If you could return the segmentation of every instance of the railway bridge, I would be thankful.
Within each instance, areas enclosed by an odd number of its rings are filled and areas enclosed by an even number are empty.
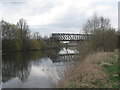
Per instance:
[[[83,41],[87,39],[90,35],[86,34],[76,34],[62,33],[52,33],[52,35],[51,40],[54,41]]]

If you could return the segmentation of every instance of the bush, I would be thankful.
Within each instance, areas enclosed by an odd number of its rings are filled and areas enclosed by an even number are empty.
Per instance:
[[[111,30],[102,31],[100,30],[96,30],[97,33],[91,35],[93,36],[90,37],[90,41],[88,42],[92,43],[93,47],[95,51],[114,51],[117,47],[117,35],[116,31],[111,29]]]
[[[30,40],[29,43],[29,50],[34,50],[41,49],[40,43],[36,40]]]
[[[80,56],[83,57],[87,56],[90,53],[100,51],[111,52],[115,50],[117,47],[118,49],[117,44],[118,44],[117,40],[118,42],[117,38],[118,40],[117,35],[118,37],[117,33],[114,28],[111,27],[110,20],[103,17],[101,17],[93,16],[92,18],[88,20],[86,24],[84,25],[83,30],[84,30],[86,34],[90,34],[89,38],[87,39],[89,40],[84,41],[79,43],[79,47],[78,49],[80,53]]]
[[[79,44],[78,49],[80,53],[79,52],[80,56],[79,54],[81,60],[82,60],[89,54],[94,52],[95,50],[94,51],[95,47],[94,49],[93,46],[92,42],[88,41],[86,41],[88,42],[84,41],[80,43]]]
[[[23,51],[32,50],[36,50],[41,49],[41,47],[40,43],[36,40],[27,40],[23,41],[14,39],[12,40],[3,40],[2,43],[2,48],[3,52],[7,52],[16,51]]]
[[[22,48],[22,44],[21,40],[17,40],[13,39],[14,40],[3,40],[2,43],[2,48],[3,52],[12,51],[20,51]]]

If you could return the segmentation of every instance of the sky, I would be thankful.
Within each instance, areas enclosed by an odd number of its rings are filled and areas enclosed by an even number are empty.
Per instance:
[[[120,2],[119,0],[118,7],[118,29],[120,32]]]
[[[113,27],[117,29],[118,27],[118,1],[120,0],[0,0],[0,19],[4,19],[4,20],[9,22],[15,24],[19,21],[20,18],[24,18],[27,22],[30,28],[31,32],[41,32],[39,33],[43,36],[45,35],[49,35],[52,33],[80,33],[82,30],[82,28],[85,23],[94,13],[98,15],[98,16],[102,16],[110,19]]]

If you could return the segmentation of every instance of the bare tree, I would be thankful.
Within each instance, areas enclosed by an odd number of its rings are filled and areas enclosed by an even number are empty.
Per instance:
[[[12,24],[10,24],[7,22],[3,20],[1,22],[1,27],[2,35],[2,39],[11,39],[12,35],[12,29],[13,31],[12,27]]]
[[[37,40],[41,40],[42,38],[39,32],[35,32],[34,34],[33,32],[33,38]]]
[[[98,17],[98,16],[94,14],[92,18],[88,19],[86,23],[84,24],[83,29],[86,34],[91,34],[96,33],[97,30],[99,30],[103,31],[111,29],[111,25],[110,20],[103,17]]]
[[[117,44],[117,35],[115,29],[112,27],[111,26],[110,20],[106,18],[102,17],[99,17],[95,15],[91,18],[89,19],[88,20],[85,24],[83,28],[84,32],[87,34],[91,34],[90,40],[92,40],[89,42],[93,44],[91,45],[95,48],[93,49],[100,51],[98,50],[105,51],[112,51],[116,48]]]
[[[20,31],[21,39],[21,40],[26,39],[29,35],[29,26],[28,26],[26,21],[22,18],[22,20],[21,18],[17,24],[18,27]]]

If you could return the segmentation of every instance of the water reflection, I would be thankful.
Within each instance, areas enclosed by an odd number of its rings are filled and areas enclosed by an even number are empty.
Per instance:
[[[59,59],[57,58],[63,57],[59,55],[59,50],[49,50],[51,51],[38,52],[20,53],[15,53],[7,54],[3,55],[2,66],[2,76],[3,74],[2,80],[3,84],[3,88],[48,88],[53,87],[53,85],[58,83],[58,81],[63,74],[67,65],[69,66],[70,65],[66,63],[71,63],[69,62],[63,62]],[[61,58],[64,59],[65,61],[65,58]]]

